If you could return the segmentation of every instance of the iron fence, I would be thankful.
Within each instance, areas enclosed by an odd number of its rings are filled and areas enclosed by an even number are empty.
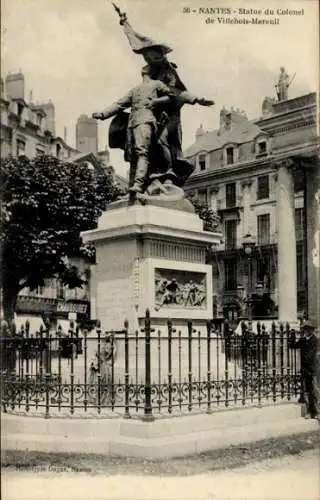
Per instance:
[[[290,342],[296,334],[288,325],[273,326],[268,333],[263,324],[259,325],[256,334],[243,324],[241,335],[236,335],[225,328],[224,332],[215,331],[208,323],[206,331],[197,331],[189,321],[185,332],[176,329],[170,320],[164,330],[152,329],[149,312],[147,310],[144,329],[131,333],[126,322],[122,331],[102,332],[98,326],[94,332],[75,329],[72,323],[66,336],[60,329],[53,334],[45,329],[30,335],[28,327],[19,334],[2,339],[5,357],[9,361],[5,370],[1,372],[2,406],[4,411],[22,411],[30,414],[39,413],[47,417],[62,415],[101,415],[120,414],[128,418],[135,415],[150,421],[158,414],[190,413],[195,411],[210,412],[220,408],[254,405],[289,400],[298,396],[301,390],[300,377],[300,357],[296,350],[290,349]]]

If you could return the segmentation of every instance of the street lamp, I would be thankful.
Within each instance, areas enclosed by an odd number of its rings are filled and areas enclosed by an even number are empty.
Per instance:
[[[252,282],[252,255],[256,244],[255,240],[251,234],[247,234],[243,237],[243,241],[242,245],[246,256],[248,260],[248,277],[247,300],[247,304],[248,320],[252,322],[252,291],[253,287]]]

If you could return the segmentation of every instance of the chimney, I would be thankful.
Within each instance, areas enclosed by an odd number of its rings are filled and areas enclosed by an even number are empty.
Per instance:
[[[206,131],[204,129],[202,123],[199,128],[196,131],[195,135],[196,141],[201,137],[206,134]]]
[[[64,130],[64,141],[67,142],[67,128],[65,125]]]
[[[18,73],[9,73],[6,78],[6,92],[7,96],[13,99],[22,99],[24,100],[25,89],[25,85],[24,76],[20,70]]]
[[[45,111],[46,115],[45,121],[46,123],[45,129],[49,131],[54,137],[55,135],[55,108],[53,103],[52,103],[50,99],[49,102],[39,104],[39,108],[40,107]]]
[[[30,90],[29,95],[29,103],[32,104],[33,102],[33,90]]]
[[[231,130],[231,128],[235,125],[246,123],[248,120],[248,118],[245,112],[245,111],[239,109],[239,108],[235,109],[232,105],[229,111],[224,106],[220,112],[220,132],[225,131]]]
[[[262,106],[262,115],[264,118],[274,114],[274,107],[273,107],[276,101],[275,98],[273,98],[266,96],[263,101]]]
[[[220,131],[225,130],[230,130],[231,128],[231,112],[229,111],[224,107],[223,107],[220,112]]]

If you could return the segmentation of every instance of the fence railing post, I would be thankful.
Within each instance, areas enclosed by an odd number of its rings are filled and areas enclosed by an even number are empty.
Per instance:
[[[172,412],[172,321],[168,320],[167,324],[168,332],[168,413],[171,414]]]
[[[50,414],[50,388],[51,366],[51,354],[50,335],[49,328],[47,328],[46,331],[46,340],[45,361],[45,388],[46,392],[45,397],[45,418],[49,418]]]
[[[223,338],[222,345],[224,345],[224,361],[225,391],[225,400],[224,402],[226,407],[230,406],[229,405],[229,367],[228,363],[230,358],[230,349],[231,345],[230,340],[230,334],[229,323],[225,322],[224,327],[224,334]]]
[[[280,323],[279,333],[280,339],[280,377],[281,399],[284,399],[285,393],[285,384],[284,363],[284,335],[285,335],[283,323]]]
[[[288,391],[288,400],[291,400],[291,396],[293,395],[292,387],[293,389],[293,379],[292,381],[293,373],[293,367],[291,361],[290,344],[291,332],[290,325],[287,321],[286,326],[286,346],[287,366],[287,375],[288,383],[287,387]]]
[[[273,401],[276,402],[277,381],[276,362],[276,326],[274,322],[272,323],[271,332],[271,337],[272,347],[271,345],[272,353],[271,351],[272,359],[272,389]]]
[[[211,413],[211,326],[210,322],[207,322],[207,413]]]
[[[192,322],[188,320],[188,411],[191,412],[192,410],[192,394],[193,390],[192,383],[192,339],[193,329]]]
[[[151,329],[150,312],[147,308],[146,312],[145,323],[145,400],[143,420],[146,421],[153,421],[154,417],[152,413],[151,385]]]
[[[131,418],[129,408],[129,349],[128,328],[128,322],[129,321],[125,320],[124,327],[125,343],[124,348],[125,346],[125,409],[124,418],[128,419]]]
[[[88,339],[88,331],[86,327],[83,332],[84,348],[83,346],[84,358],[84,411],[87,412],[88,404],[88,381],[87,377],[88,375],[87,371],[88,367],[87,368],[88,360],[88,347],[87,343]]]

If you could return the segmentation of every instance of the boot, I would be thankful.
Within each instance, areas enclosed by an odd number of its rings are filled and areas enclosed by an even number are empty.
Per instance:
[[[146,177],[148,170],[148,160],[146,156],[139,156],[138,159],[136,169],[135,178],[133,186],[129,189],[129,191],[137,193],[142,193],[143,191],[144,186]]]

